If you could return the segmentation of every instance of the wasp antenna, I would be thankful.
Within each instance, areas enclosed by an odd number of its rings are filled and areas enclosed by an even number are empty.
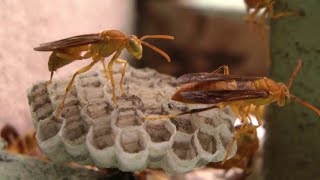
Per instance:
[[[165,52],[158,48],[144,41],[141,41],[142,44],[148,47],[162,55],[164,58],[165,56],[165,59],[169,62],[171,62],[171,59],[170,58]]]
[[[307,102],[306,102],[291,94],[290,93],[290,97],[295,101],[299,103],[312,110],[318,114],[319,117],[320,115],[320,110],[316,107],[312,105]]]
[[[298,63],[296,67],[289,80],[287,84],[288,89],[290,90],[292,83],[297,74],[301,68],[302,64],[302,60],[300,59],[299,58]]]
[[[154,39],[167,39],[172,40],[175,38],[173,36],[167,35],[146,35],[140,38],[141,42],[142,41],[145,39],[151,38]]]

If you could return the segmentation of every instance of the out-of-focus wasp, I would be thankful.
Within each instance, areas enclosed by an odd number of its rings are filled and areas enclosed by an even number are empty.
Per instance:
[[[287,16],[293,16],[300,15],[300,13],[296,12],[284,12],[274,13],[274,6],[276,2],[276,0],[244,0],[246,7],[247,14],[246,21],[250,23],[255,23],[255,22],[259,24],[265,24],[265,21],[267,18],[272,19],[276,19]],[[262,14],[257,19],[258,14],[261,10],[262,12]],[[250,10],[253,9],[253,10],[251,13]]]
[[[106,30],[99,33],[76,36],[52,42],[42,44],[38,47],[33,49],[37,51],[52,51],[48,64],[49,70],[51,73],[49,84],[52,82],[53,72],[62,67],[77,60],[83,60],[91,57],[93,61],[88,65],[77,71],[73,76],[67,87],[65,93],[56,113],[56,116],[59,116],[63,108],[67,93],[70,91],[76,75],[86,72],[94,66],[99,60],[102,64],[105,72],[106,78],[110,78],[113,89],[112,94],[113,96],[112,101],[116,104],[115,86],[112,69],[114,63],[119,63],[124,65],[120,82],[120,88],[123,94],[124,94],[122,86],[123,78],[126,70],[127,60],[118,59],[124,48],[135,58],[139,60],[141,59],[143,50],[141,45],[144,45],[152,49],[160,54],[169,62],[171,61],[170,57],[166,53],[154,46],[144,41],[144,40],[149,38],[160,39],[167,39],[171,40],[175,38],[167,35],[148,35],[144,36],[139,39],[133,35],[128,36],[117,30]],[[113,54],[114,54],[107,66],[107,68],[103,59]]]
[[[260,33],[261,40],[263,41],[263,45],[265,49],[267,65],[269,66],[271,64],[270,57],[269,46],[267,38],[267,30],[268,26],[266,22],[268,18],[269,19],[278,19],[283,17],[292,16],[299,16],[303,15],[303,12],[291,12],[287,11],[276,13],[274,11],[274,6],[276,2],[276,0],[244,0],[246,7],[247,14],[246,19],[245,19],[248,24],[250,32],[252,29],[253,24],[255,24],[259,25]],[[260,11],[261,13],[262,14],[258,15]]]

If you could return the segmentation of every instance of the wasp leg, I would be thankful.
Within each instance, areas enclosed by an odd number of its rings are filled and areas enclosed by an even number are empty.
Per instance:
[[[122,84],[123,86],[123,79],[126,71],[127,63],[129,63],[125,60],[120,59],[116,59],[116,61],[114,62],[118,63],[123,64],[123,68],[121,74],[120,87],[122,94],[123,97],[125,94],[123,88]]]
[[[113,70],[112,72],[113,63],[117,60],[121,53],[121,51],[117,51],[114,55],[111,60],[108,64],[108,69],[110,77],[112,88],[112,101],[116,104],[114,105],[118,106],[116,100],[115,88],[115,84],[113,76]]]
[[[52,70],[51,72],[49,81],[46,82],[46,86],[47,86],[52,83],[52,82],[54,71]]]
[[[250,124],[250,121],[248,117],[249,115],[249,111],[246,111],[246,108],[248,108],[248,106],[241,106],[239,109],[239,113],[241,117],[241,120],[244,121],[245,124]]]
[[[105,73],[105,77],[108,81],[110,78],[110,74],[107,68],[106,67],[104,59],[102,59],[100,60],[103,65],[104,73]]]
[[[272,19],[278,19],[282,17],[289,16],[298,16],[301,14],[297,12],[282,12],[275,14],[273,8],[273,4],[274,6],[275,1],[271,2],[268,6],[267,9],[269,9],[269,18]]]
[[[71,80],[66,88],[66,91],[63,97],[62,101],[61,101],[56,113],[56,117],[59,117],[61,113],[64,106],[65,101],[68,91],[69,93],[71,89],[75,78],[76,76],[77,75],[85,72],[89,70],[93,67],[94,63],[95,65],[97,61],[93,61],[93,62],[77,71],[73,76]]]
[[[239,107],[236,105],[230,105],[231,108],[236,117],[238,117],[240,120],[241,118],[239,110]]]
[[[220,66],[220,67],[213,71],[212,73],[218,73],[222,71],[220,70],[223,70],[223,74],[225,75],[229,75],[229,67],[227,66]]]
[[[263,13],[259,18],[257,22],[258,25],[261,25],[260,36],[262,40],[265,51],[266,56],[266,60],[267,66],[269,66],[271,65],[270,54],[270,50],[267,38],[267,33],[268,25],[266,25],[266,21],[265,23],[267,17],[269,13],[268,9],[265,9]]]
[[[254,22],[255,24],[257,15],[260,12],[261,8],[261,4],[262,3],[258,2],[255,7],[253,12],[251,13],[246,17],[245,21],[248,22],[248,26],[249,32],[252,32],[253,27],[252,26]]]
[[[144,117],[145,120],[153,120],[168,119],[174,118],[180,115],[178,114],[176,115],[163,115],[149,116]]]
[[[256,106],[254,111],[255,113],[256,118],[258,122],[258,126],[259,128],[262,124],[263,114],[263,109],[262,111],[261,106]]]

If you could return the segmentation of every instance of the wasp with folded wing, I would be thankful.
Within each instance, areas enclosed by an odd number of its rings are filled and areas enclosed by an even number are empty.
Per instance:
[[[214,104],[213,106],[201,109],[196,109],[178,114],[179,115],[189,113],[194,113],[215,108],[230,106],[235,115],[239,117],[243,122],[243,126],[235,132],[235,137],[227,151],[226,155],[223,162],[227,159],[230,149],[235,142],[235,140],[241,138],[243,135],[248,134],[262,124],[263,111],[260,110],[262,106],[275,102],[280,106],[284,106],[287,99],[292,99],[317,113],[320,117],[320,110],[314,106],[302,100],[290,93],[290,90],[293,80],[302,66],[302,62],[300,59],[296,68],[286,85],[280,82],[275,82],[274,80],[264,77],[253,77],[229,75],[229,71],[228,66],[223,66],[216,70],[210,73],[195,73],[183,75],[177,79],[178,84],[183,84],[174,94],[171,99],[177,101],[185,103],[210,104]],[[250,110],[253,107],[254,108],[253,115],[255,115],[258,121],[258,126],[254,126],[250,120],[249,116]],[[169,115],[169,118],[174,117],[178,115]]]
[[[251,106],[255,108],[253,113],[257,118],[260,127],[263,113],[260,109],[263,105],[266,105],[275,102],[280,106],[284,106],[287,98],[288,100],[292,99],[314,111],[320,116],[320,110],[314,106],[302,100],[290,93],[291,83],[303,64],[300,59],[297,66],[290,79],[286,85],[280,82],[275,82],[274,80],[264,77],[253,77],[229,75],[229,70],[227,66],[223,66],[211,73],[195,73],[183,75],[177,79],[178,84],[183,84],[174,94],[171,99],[177,101],[185,103],[212,104],[216,105],[212,107],[221,107],[230,106],[235,115],[236,115],[246,123],[250,123],[249,117],[248,117]],[[223,69],[223,73],[219,72]]]
[[[120,88],[123,94],[124,94],[122,86],[123,78],[126,70],[127,60],[118,59],[124,48],[135,58],[139,60],[141,59],[143,50],[142,45],[144,45],[163,55],[168,62],[172,61],[166,53],[154,46],[142,40],[150,38],[165,39],[174,39],[174,37],[166,35],[148,35],[144,36],[139,39],[133,35],[128,36],[117,30],[106,30],[99,33],[76,36],[52,42],[42,44],[38,47],[33,49],[37,51],[53,51],[49,58],[48,67],[51,74],[49,83],[51,83],[53,75],[53,72],[60,68],[77,60],[92,58],[92,62],[79,70],[74,74],[66,89],[65,93],[56,113],[56,117],[58,117],[62,111],[67,94],[70,91],[76,75],[86,72],[93,67],[99,60],[103,65],[104,70],[107,78],[110,78],[112,87],[113,102],[116,104],[115,86],[112,69],[114,63],[118,63],[123,64],[122,74],[120,82]],[[113,56],[107,66],[105,64],[104,59],[113,54]]]

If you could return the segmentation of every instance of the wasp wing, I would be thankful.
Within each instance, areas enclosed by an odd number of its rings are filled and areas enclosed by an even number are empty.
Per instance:
[[[246,81],[250,81],[260,79],[264,77],[254,77],[246,76],[230,75],[226,75],[214,72],[210,73],[194,73],[186,74],[181,76],[176,80],[177,84],[184,84],[196,82],[221,81],[229,80]]]
[[[101,37],[100,37],[98,33],[94,34],[89,34],[76,36],[52,42],[42,44],[41,43],[39,47],[34,48],[34,50],[39,51],[51,51],[66,48],[84,45],[93,43],[97,43],[102,41],[105,40]]]
[[[219,91],[199,91],[181,92],[182,97],[190,102],[196,103],[207,104],[214,104],[224,102],[225,102],[254,99],[260,98],[264,98],[268,97],[269,93],[264,91],[250,90],[223,90]]]

